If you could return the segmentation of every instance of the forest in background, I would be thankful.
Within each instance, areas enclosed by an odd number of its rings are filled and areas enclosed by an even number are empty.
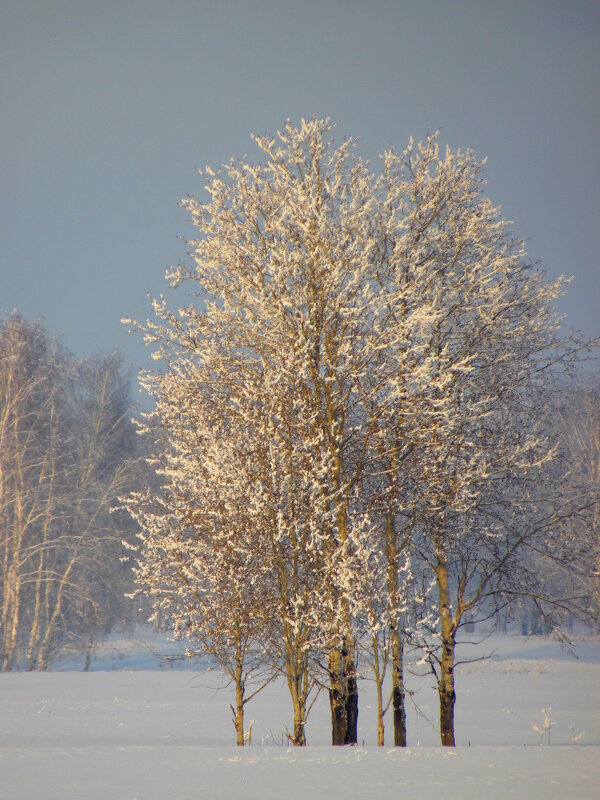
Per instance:
[[[50,670],[53,660],[66,650],[79,650],[87,667],[97,639],[113,628],[127,626],[138,617],[135,605],[125,595],[132,590],[132,572],[121,541],[134,538],[136,528],[126,513],[116,508],[119,496],[143,484],[148,475],[132,420],[131,377],[118,353],[78,359],[45,331],[40,322],[28,322],[15,312],[0,322],[0,595],[1,599],[0,660],[3,669]]]

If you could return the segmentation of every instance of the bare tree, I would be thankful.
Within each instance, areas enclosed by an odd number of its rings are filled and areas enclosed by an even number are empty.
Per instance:
[[[2,564],[2,660],[5,671],[24,663],[27,669],[48,669],[55,654],[67,644],[76,645],[86,635],[90,648],[98,632],[112,623],[115,604],[112,595],[123,596],[132,574],[120,564],[121,539],[131,531],[131,521],[109,514],[120,493],[133,485],[134,433],[130,422],[127,380],[121,373],[121,360],[115,355],[79,361],[62,349],[56,341],[47,338],[38,322],[30,325],[15,313],[0,324],[0,549]]]

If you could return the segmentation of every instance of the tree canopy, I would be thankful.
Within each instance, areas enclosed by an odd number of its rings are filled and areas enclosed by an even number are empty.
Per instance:
[[[292,741],[302,745],[310,693],[319,684],[329,687],[333,744],[356,743],[358,707],[356,649],[367,631],[376,654],[392,658],[395,743],[406,744],[402,651],[407,642],[423,645],[438,681],[442,743],[454,744],[454,652],[458,628],[479,608],[496,608],[527,589],[527,553],[554,555],[561,519],[586,510],[586,500],[568,482],[548,478],[556,465],[556,437],[540,411],[547,396],[571,376],[588,343],[564,333],[553,303],[565,290],[566,280],[549,281],[540,266],[529,262],[523,244],[483,192],[482,164],[471,151],[440,151],[437,134],[400,152],[385,151],[377,173],[357,155],[354,139],[336,144],[331,121],[312,119],[270,136],[254,137],[264,163],[243,159],[202,173],[209,199],[185,201],[198,232],[189,262],[167,271],[171,287],[190,285],[197,302],[173,311],[164,296],[154,302],[154,318],[139,326],[160,365],[142,378],[157,406],[140,424],[165,444],[154,456],[163,488],[130,496],[127,506],[141,525],[138,582],[171,617],[176,631],[196,639],[232,664],[241,699],[244,658],[285,673],[295,709]]]

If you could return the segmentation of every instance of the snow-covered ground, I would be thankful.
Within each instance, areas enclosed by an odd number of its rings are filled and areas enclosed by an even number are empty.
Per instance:
[[[483,800],[529,798],[581,800],[600,797],[600,642],[583,640],[575,648],[577,659],[552,640],[499,635],[468,651],[470,655],[497,652],[496,658],[464,665],[458,670],[456,720],[458,747],[447,751],[438,746],[436,697],[430,676],[407,675],[409,749],[376,748],[375,694],[369,680],[361,683],[358,748],[329,748],[328,699],[322,694],[313,709],[307,729],[309,745],[304,751],[284,746],[286,724],[290,725],[290,705],[283,686],[271,685],[247,706],[247,723],[253,718],[252,748],[236,749],[228,704],[232,699],[215,674],[158,662],[152,653],[173,651],[157,638],[150,649],[137,643],[113,641],[102,647],[90,673],[71,671],[77,662],[63,662],[54,673],[0,675],[0,799],[5,800],[134,800],[166,800],[173,798],[297,799],[437,797]],[[550,745],[539,746],[540,736],[531,726],[545,727],[542,709],[551,707]],[[386,734],[391,742],[391,720],[388,714]]]

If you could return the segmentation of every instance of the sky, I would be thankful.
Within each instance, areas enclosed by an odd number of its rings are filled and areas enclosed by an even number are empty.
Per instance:
[[[150,313],[149,297],[167,291],[164,269],[187,258],[186,239],[194,234],[180,200],[189,195],[204,197],[198,167],[218,165],[253,151],[250,134],[280,130],[288,119],[330,116],[338,125],[339,138],[358,136],[360,154],[375,162],[379,153],[440,128],[442,144],[473,150],[487,159],[487,193],[528,243],[529,255],[544,262],[549,276],[574,275],[570,291],[559,307],[569,324],[591,337],[600,335],[600,161],[597,148],[600,125],[600,2],[577,0],[394,0],[207,0],[56,2],[0,0],[0,316],[17,308],[26,319],[44,318],[50,333],[62,332],[64,345],[80,356],[119,348],[135,369],[148,363],[148,353],[120,321],[125,316],[144,320]]]

